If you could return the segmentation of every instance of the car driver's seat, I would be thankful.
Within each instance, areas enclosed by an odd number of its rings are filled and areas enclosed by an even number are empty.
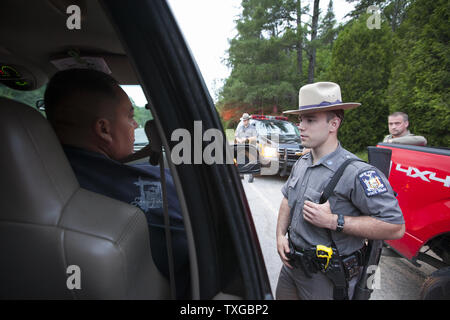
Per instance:
[[[0,98],[0,143],[1,149],[0,164],[1,168],[0,189],[0,299],[44,298],[61,299],[165,299],[170,297],[168,282],[156,268],[151,255],[146,218],[140,210],[133,206],[80,188],[76,178],[56,136],[50,125],[35,109],[8,99]]]

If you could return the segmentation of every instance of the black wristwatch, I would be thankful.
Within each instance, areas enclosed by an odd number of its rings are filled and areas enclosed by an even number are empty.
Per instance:
[[[345,217],[341,214],[338,214],[337,224],[336,231],[337,232],[341,232],[343,230],[345,221],[344,218]]]

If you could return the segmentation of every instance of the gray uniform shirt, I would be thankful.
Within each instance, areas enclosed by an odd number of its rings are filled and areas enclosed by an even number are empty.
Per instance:
[[[257,132],[255,127],[251,124],[249,124],[246,128],[244,125],[238,126],[238,128],[236,130],[235,137],[240,138],[248,138],[255,137],[257,136]]]
[[[333,175],[344,161],[350,158],[357,158],[355,155],[342,148],[339,143],[338,149],[322,158],[314,166],[311,153],[305,155],[297,161],[292,170],[289,178],[282,188],[283,195],[287,198],[290,209],[291,225],[291,239],[297,248],[306,248],[320,244],[330,246],[331,242],[327,230],[316,227],[303,219],[303,207],[305,199],[319,204],[321,194]],[[364,162],[354,161],[348,165],[336,186],[329,200],[332,213],[347,216],[356,216],[367,215],[386,222],[396,224],[404,224],[403,216],[388,180],[378,169]],[[342,232],[338,233],[332,230],[332,236],[341,255],[347,255],[359,249],[363,246],[364,239],[348,235]]]

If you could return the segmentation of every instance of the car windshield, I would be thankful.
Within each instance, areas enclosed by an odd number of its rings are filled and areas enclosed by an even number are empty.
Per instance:
[[[133,105],[134,109],[134,118],[138,125],[138,128],[135,129],[135,139],[134,146],[143,146],[147,144],[148,140],[144,130],[145,122],[153,119],[152,115],[150,110],[145,109],[147,102],[146,98],[140,85],[121,85],[121,88],[126,92],[130,99]]]
[[[144,145],[148,143],[148,139],[145,132],[144,128],[138,128],[136,129],[135,130],[135,140],[134,145],[136,146],[140,145]]]
[[[291,123],[287,121],[279,120],[260,120],[255,122],[256,129],[259,135],[270,135],[274,134],[283,135],[294,135],[299,136],[299,132],[297,127]]]

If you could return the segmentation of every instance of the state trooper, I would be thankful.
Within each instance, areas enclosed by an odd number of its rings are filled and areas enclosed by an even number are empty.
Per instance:
[[[249,114],[248,113],[244,113],[240,119],[243,122],[238,125],[238,126],[235,133],[235,139],[237,143],[254,143],[256,140],[257,132],[254,126],[250,124],[250,120],[251,118]]]
[[[248,113],[244,113],[240,119],[241,121],[236,129],[235,134],[235,142],[239,144],[255,144],[257,139],[257,133],[256,129],[254,125],[250,124],[251,117]],[[247,155],[250,161],[255,161],[256,157],[250,152],[248,152]],[[254,178],[253,174],[250,174],[248,181],[249,183],[253,183]],[[240,176],[243,178],[243,175]]]
[[[298,114],[300,122],[299,128],[303,146],[312,150],[296,162],[287,181],[282,188],[283,197],[279,211],[276,233],[278,253],[283,263],[276,290],[276,299],[331,299],[336,298],[334,290],[336,286],[324,269],[325,263],[319,257],[318,248],[333,248],[333,254],[340,259],[356,258],[345,261],[357,261],[354,270],[361,270],[360,266],[362,253],[366,239],[397,239],[403,236],[405,229],[403,216],[388,180],[378,169],[362,161],[353,161],[346,167],[333,192],[326,202],[320,204],[321,194],[333,175],[343,162],[356,156],[343,148],[337,138],[338,130],[343,121],[344,111],[358,107],[361,103],[343,103],[339,85],[331,82],[319,82],[303,86],[299,92],[299,109],[284,112],[290,114]],[[358,279],[358,272],[350,272],[346,269],[345,279],[347,288],[344,299],[351,298]],[[292,252],[301,252],[300,256],[293,256]]]

